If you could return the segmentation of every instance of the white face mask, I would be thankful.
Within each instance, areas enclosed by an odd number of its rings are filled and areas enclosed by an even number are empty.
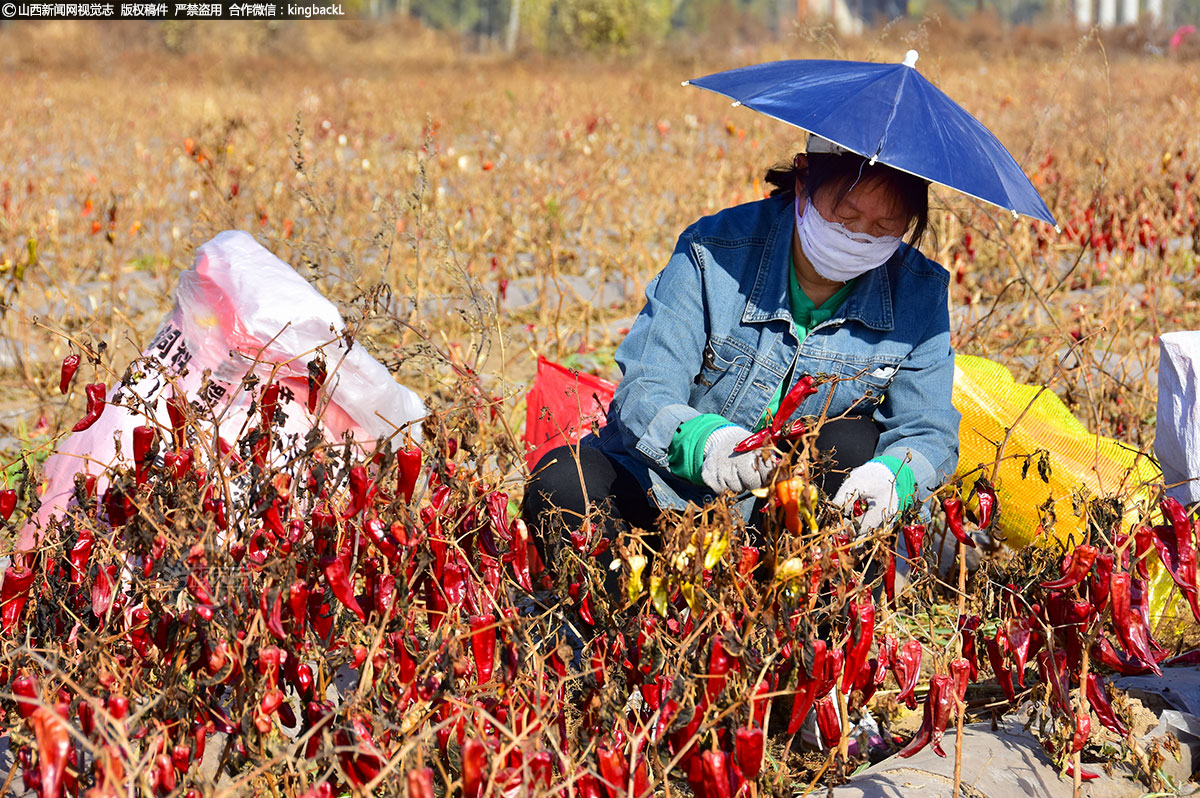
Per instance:
[[[801,198],[797,197],[795,206],[796,226],[803,252],[813,266],[818,275],[825,279],[840,282],[851,280],[883,264],[897,251],[901,239],[896,236],[872,236],[868,234],[852,232],[842,224],[828,221],[816,210],[812,201],[808,201],[802,214],[800,207]]]

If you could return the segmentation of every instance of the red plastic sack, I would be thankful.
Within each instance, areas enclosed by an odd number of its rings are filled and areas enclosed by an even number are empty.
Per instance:
[[[615,384],[595,376],[576,372],[539,356],[536,376],[526,398],[527,410],[525,433],[526,463],[532,471],[540,458],[555,447],[578,442],[595,425],[604,426],[608,406],[616,388]]]

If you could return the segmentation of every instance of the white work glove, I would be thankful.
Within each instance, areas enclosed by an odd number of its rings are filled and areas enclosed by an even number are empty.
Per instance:
[[[734,453],[734,447],[752,433],[742,427],[734,425],[720,428],[711,433],[705,446],[701,470],[701,477],[705,485],[717,493],[731,492],[737,494],[750,490],[762,488],[767,482],[776,465],[774,457],[765,460],[762,451],[757,449],[741,453]]]
[[[866,509],[858,519],[860,531],[870,533],[880,528],[894,517],[898,511],[899,501],[895,485],[896,479],[891,469],[881,462],[868,462],[851,470],[835,495],[833,503],[841,507],[845,515],[852,518],[855,503],[861,499],[866,503]]]

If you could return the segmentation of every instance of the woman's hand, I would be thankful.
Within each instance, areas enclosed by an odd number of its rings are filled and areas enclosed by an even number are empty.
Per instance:
[[[777,464],[777,459],[773,456],[765,457],[761,449],[739,453],[734,452],[735,446],[752,433],[740,426],[731,425],[717,429],[711,433],[705,446],[701,472],[701,477],[705,485],[717,493],[730,492],[737,494],[761,488],[766,485]]]
[[[851,470],[834,497],[833,503],[842,507],[846,515],[852,515],[855,504],[861,499],[865,504],[865,510],[859,519],[859,526],[863,533],[873,532],[894,517],[900,505],[896,489],[896,477],[888,466],[880,462],[870,461]]]

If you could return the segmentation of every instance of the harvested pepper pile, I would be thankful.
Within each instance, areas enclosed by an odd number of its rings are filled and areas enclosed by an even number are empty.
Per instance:
[[[1150,633],[1146,604],[1148,565],[1162,563],[1196,612],[1196,522],[1169,498],[1160,505],[1166,522],[1122,535],[1110,500],[1088,505],[1088,540],[1068,549],[1029,549],[1005,566],[989,563],[969,581],[967,609],[941,634],[933,627],[953,592],[935,575],[928,540],[946,528],[965,545],[1000,512],[987,481],[977,483],[970,512],[949,486],[931,527],[909,515],[888,532],[864,537],[809,484],[803,445],[774,491],[759,531],[745,531],[724,505],[671,519],[654,551],[635,536],[609,542],[586,530],[541,552],[514,513],[514,498],[486,475],[478,452],[494,449],[492,406],[469,372],[459,394],[476,398],[429,419],[423,445],[382,443],[367,457],[313,435],[303,456],[280,462],[278,385],[257,385],[257,422],[230,446],[213,445],[193,407],[173,402],[170,429],[137,428],[128,467],[115,470],[101,496],[94,477],[79,477],[74,504],[33,553],[15,556],[2,584],[1,702],[17,764],[11,776],[44,796],[124,794],[131,781],[145,794],[203,795],[221,787],[315,796],[347,793],[645,795],[669,781],[700,796],[791,793],[796,782],[836,783],[871,756],[910,755],[927,745],[941,755],[946,727],[998,687],[1009,705],[1032,699],[1048,753],[1070,773],[1074,752],[1098,760],[1100,726],[1151,788],[1155,753],[1130,736],[1122,701],[1111,701],[1102,673],[1158,673],[1177,651]],[[0,492],[0,515],[14,525],[36,509],[36,473],[27,473],[19,488]],[[922,725],[908,740],[889,731],[888,718],[923,701]],[[607,592],[596,558],[609,549],[620,575],[620,593]],[[897,539],[910,554],[908,586],[896,589]],[[868,706],[883,725],[875,740],[861,722]],[[104,411],[90,399],[85,423]],[[65,390],[78,363],[62,366]],[[1083,765],[1084,780],[1105,765]]]

